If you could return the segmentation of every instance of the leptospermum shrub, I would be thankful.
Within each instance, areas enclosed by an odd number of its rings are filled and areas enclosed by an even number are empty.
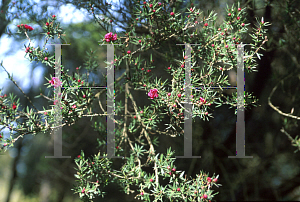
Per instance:
[[[157,143],[158,135],[170,135],[174,137],[183,133],[185,88],[184,83],[185,62],[187,58],[182,50],[172,51],[172,55],[160,54],[170,63],[165,67],[154,67],[151,54],[149,63],[141,58],[138,53],[145,52],[172,42],[180,43],[201,44],[192,47],[191,58],[192,70],[191,83],[193,87],[192,91],[193,121],[197,116],[207,121],[210,116],[209,109],[215,104],[219,105],[228,104],[232,107],[237,107],[236,93],[225,99],[220,98],[225,96],[211,87],[216,86],[222,87],[230,85],[225,72],[237,67],[237,44],[242,44],[249,24],[246,23],[245,10],[238,7],[227,8],[227,14],[223,23],[218,26],[216,22],[217,16],[213,11],[206,17],[201,10],[191,7],[187,8],[186,16],[172,8],[172,4],[167,1],[161,2],[153,1],[137,2],[134,22],[131,26],[131,31],[125,34],[125,43],[116,34],[109,31],[100,41],[104,43],[121,43],[122,56],[115,56],[115,68],[120,68],[122,61],[126,61],[126,72],[114,82],[117,90],[120,85],[120,78],[126,78],[125,90],[125,104],[130,98],[134,111],[129,111],[128,104],[123,105],[121,101],[116,101],[115,116],[123,115],[124,119],[116,120],[116,147],[118,156],[125,156],[124,148],[128,142],[130,149],[130,157],[124,158],[124,164],[120,170],[114,169],[112,165],[114,159],[102,158],[100,152],[92,157],[86,157],[83,152],[75,158],[77,183],[73,190],[84,201],[91,201],[97,196],[105,196],[103,189],[109,182],[116,182],[122,187],[125,193],[136,193],[136,198],[145,201],[209,201],[213,199],[214,195],[212,188],[217,185],[218,175],[210,176],[202,171],[193,178],[187,178],[183,171],[176,170],[174,152],[169,148],[166,154],[157,154],[154,147]],[[51,131],[55,128],[50,126],[54,123],[54,112],[53,108],[59,101],[42,94],[39,95],[53,102],[52,108],[41,111],[36,108],[23,110],[19,110],[19,101],[13,94],[0,96],[1,116],[0,124],[11,130],[10,138],[4,139],[1,133],[2,146],[0,150],[5,150],[21,137],[25,135]],[[98,94],[92,89],[75,93],[67,88],[62,91],[62,106],[63,126],[73,124],[91,111],[91,103]],[[262,19],[257,22],[256,27],[251,35],[253,40],[248,51],[245,51],[244,64],[248,71],[254,71],[256,64],[256,59],[262,55],[258,52],[267,40],[264,27],[270,25]],[[69,75],[62,65],[62,81],[55,77],[49,77],[46,85],[50,88],[62,86],[92,86],[85,75],[81,75],[77,72],[74,77]],[[54,68],[55,64],[54,56],[47,52],[44,45],[42,49],[29,46],[25,48],[26,55],[30,61],[38,61]],[[44,28],[46,37],[46,42],[51,38],[64,36],[54,14],[45,24]],[[152,104],[144,107],[137,106],[134,98],[128,88],[143,90]],[[155,77],[151,73],[156,68],[163,70],[172,77],[171,81]],[[95,51],[90,50],[89,59],[84,65],[85,69],[92,70],[98,68],[92,60]],[[144,26],[150,32],[138,37],[135,31],[136,26]],[[165,131],[160,131],[157,125],[163,121],[167,116],[170,120]],[[245,98],[245,106],[249,106],[257,101],[250,94],[246,93]],[[25,34],[30,42],[29,26],[24,29],[20,26],[19,30],[20,34]],[[142,168],[146,166],[153,166],[153,172],[146,172]],[[106,145],[105,140],[98,139],[99,146]],[[136,138],[137,142],[133,142],[128,136],[129,133]],[[95,121],[95,128],[99,129],[102,123]],[[132,45],[141,45],[137,50],[131,49]],[[17,120],[21,117],[27,121],[25,123]],[[17,85],[13,78],[8,74],[10,79]],[[96,8],[91,5],[93,14]],[[107,116],[105,112],[98,116]],[[11,122],[17,122],[16,128]],[[103,23],[96,18],[98,24]],[[155,134],[150,137],[149,133]]]

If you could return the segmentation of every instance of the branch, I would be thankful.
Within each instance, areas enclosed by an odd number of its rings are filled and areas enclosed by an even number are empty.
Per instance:
[[[268,98],[268,103],[270,106],[271,107],[280,114],[287,117],[293,118],[299,120],[300,120],[300,117],[294,116],[290,114],[285,113],[280,110],[271,103],[271,98],[273,94],[276,90],[279,84],[280,83],[284,80],[292,76],[294,74],[292,71],[292,73],[287,76],[287,77],[283,79],[279,82],[278,83],[273,89]]]
[[[36,111],[38,111],[38,110],[34,105],[29,98],[18,85],[13,79],[10,75],[9,73],[3,65],[2,63],[4,62],[2,60],[1,65],[3,68],[7,73],[9,78],[18,88],[23,94],[27,99]]]

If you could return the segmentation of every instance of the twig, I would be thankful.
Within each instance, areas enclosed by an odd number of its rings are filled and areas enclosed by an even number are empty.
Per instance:
[[[300,117],[294,116],[290,114],[285,113],[280,110],[271,103],[271,98],[273,94],[276,90],[279,84],[280,83],[284,80],[292,76],[293,76],[294,73],[293,72],[279,82],[278,83],[273,89],[270,94],[268,98],[268,103],[270,106],[271,107],[280,114],[287,117],[293,118],[299,120],[300,120]]]
[[[2,60],[1,64],[2,68],[6,71],[10,79],[18,88],[23,94],[27,99],[36,111],[38,111],[38,110],[34,105],[29,98],[18,85],[10,75],[9,73],[3,65],[2,63],[4,62]]]

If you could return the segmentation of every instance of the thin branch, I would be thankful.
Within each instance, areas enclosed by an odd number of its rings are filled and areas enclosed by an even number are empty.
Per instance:
[[[280,110],[272,104],[271,99],[272,96],[276,90],[279,84],[284,80],[294,75],[294,72],[292,72],[292,73],[288,75],[288,76],[284,78],[279,82],[278,83],[273,89],[270,94],[268,98],[268,103],[270,107],[271,107],[280,114],[287,117],[293,118],[299,120],[300,120],[300,117],[294,116],[290,114],[285,113]]]
[[[18,88],[23,94],[27,99],[36,111],[38,111],[38,110],[34,105],[29,98],[24,92],[18,85],[10,75],[9,73],[3,65],[2,63],[4,62],[2,60],[1,64],[2,68],[6,71],[10,79]]]

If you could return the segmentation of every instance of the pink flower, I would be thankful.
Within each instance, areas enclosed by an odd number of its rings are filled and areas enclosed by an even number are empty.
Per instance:
[[[76,107],[75,103],[72,107],[74,110]]]
[[[105,36],[105,40],[108,42],[112,41],[116,41],[117,39],[117,34],[115,34],[113,35],[111,31],[109,34],[108,32]]]
[[[27,30],[31,31],[34,29],[32,27],[26,24],[24,25],[25,29],[29,29]]]
[[[52,77],[52,78],[53,79],[48,82],[50,83],[56,87],[60,86],[61,85],[62,85],[61,81],[56,77]]]
[[[114,34],[114,35],[111,40],[114,41],[118,40],[117,39],[117,34]]]
[[[204,103],[205,105],[206,101],[204,98],[200,97],[201,104],[202,103]]]
[[[110,39],[112,36],[112,32],[109,32],[111,33],[107,33],[105,36],[105,39]]]
[[[158,93],[157,95],[158,90],[156,89],[150,89],[150,93],[149,91],[148,95],[151,99],[156,98],[158,97]]]
[[[174,14],[174,12],[171,12],[170,15],[173,16]]]

